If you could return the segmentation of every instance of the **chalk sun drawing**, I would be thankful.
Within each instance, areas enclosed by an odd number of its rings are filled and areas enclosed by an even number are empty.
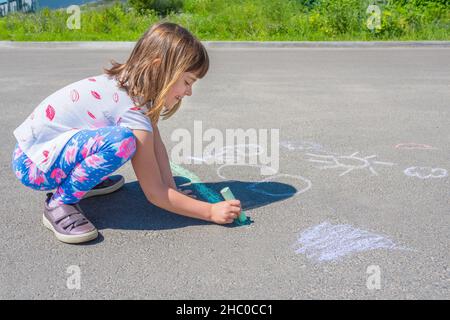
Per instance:
[[[440,168],[422,167],[417,167],[413,166],[415,167],[410,167],[404,170],[404,174],[411,177],[417,177],[421,179],[436,178],[443,178],[448,176],[447,170],[445,169]]]
[[[334,225],[326,221],[316,226],[311,227],[305,230],[300,234],[294,246],[298,248],[294,252],[301,254],[305,254],[307,258],[316,262],[324,262],[338,260],[355,253],[378,249],[403,250],[412,250],[407,248],[396,245],[393,241],[380,235],[356,228],[352,227],[351,225],[339,224]]]
[[[347,169],[338,176],[342,176],[354,170],[360,169],[364,169],[368,168],[373,175],[378,175],[372,165],[375,164],[392,166],[395,163],[388,162],[384,162],[369,160],[377,156],[373,155],[362,158],[355,156],[360,152],[356,152],[348,156],[321,155],[306,153],[306,155],[313,157],[317,157],[321,159],[311,159],[313,158],[306,159],[306,161],[319,163],[330,164],[322,167],[316,167],[320,169],[339,168]],[[360,161],[362,163],[360,165],[346,164],[341,161],[352,160]]]

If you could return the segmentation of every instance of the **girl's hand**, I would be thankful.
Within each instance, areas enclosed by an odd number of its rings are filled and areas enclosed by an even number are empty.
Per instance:
[[[211,221],[220,224],[227,224],[232,223],[234,219],[240,216],[241,210],[241,205],[239,200],[228,200],[226,201],[219,202],[211,205],[210,213]]]
[[[177,190],[181,193],[183,193],[185,195],[195,199],[197,198],[195,194],[193,194],[193,191],[189,189],[185,190],[183,190],[179,188]]]

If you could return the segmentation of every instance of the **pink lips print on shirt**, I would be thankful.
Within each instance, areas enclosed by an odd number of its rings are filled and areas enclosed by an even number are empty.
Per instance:
[[[48,159],[49,151],[48,150],[44,150],[43,153],[43,154],[45,158],[42,162],[43,163],[45,163]]]
[[[99,93],[95,91],[91,91],[92,96],[97,99],[100,100],[101,98],[100,94]]]
[[[96,118],[90,111],[87,111],[88,115],[93,119],[97,119]]]
[[[55,115],[55,109],[50,105],[48,105],[46,109],[46,116],[51,122],[54,119]]]
[[[116,93],[115,92],[113,96],[113,100],[116,104],[119,100],[119,96],[117,92]]]
[[[79,93],[78,91],[74,89],[74,90],[71,91],[71,99],[74,103],[78,101],[80,96],[79,97]]]

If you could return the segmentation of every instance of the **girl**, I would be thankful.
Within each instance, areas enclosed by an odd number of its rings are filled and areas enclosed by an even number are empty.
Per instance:
[[[221,224],[230,223],[239,216],[241,209],[239,200],[225,201],[213,204],[196,200],[189,191],[182,193],[178,191],[171,173],[168,156],[157,127],[160,116],[167,119],[179,109],[184,96],[191,96],[193,82],[204,77],[209,68],[209,60],[206,48],[188,31],[175,23],[161,22],[154,25],[139,39],[127,61],[122,64],[112,61],[112,67],[103,74],[73,83],[57,91],[41,102],[31,114],[14,132],[17,143],[12,156],[12,168],[17,178],[26,186],[36,190],[57,190],[48,194],[44,205],[43,224],[53,232],[59,240],[68,243],[80,243],[95,239],[98,235],[96,228],[84,215],[78,203],[83,198],[110,193],[124,185],[123,176],[109,176],[130,159],[138,181],[147,199],[158,206],[175,213]]]

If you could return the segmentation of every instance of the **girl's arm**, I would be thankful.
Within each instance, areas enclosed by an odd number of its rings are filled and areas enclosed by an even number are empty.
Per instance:
[[[156,124],[153,125],[155,154],[161,174],[163,182],[168,186],[176,190],[178,189],[173,178],[172,172],[170,168],[170,164],[168,155],[164,144],[161,138],[158,128]]]
[[[131,160],[132,165],[140,185],[147,199],[159,207],[178,214],[221,224],[230,223],[239,216],[241,209],[240,202],[236,200],[223,201],[218,203],[213,204],[193,199],[177,191],[168,186],[163,182],[155,153],[154,144],[154,133],[143,130],[133,130],[133,133],[136,138],[136,151]]]

